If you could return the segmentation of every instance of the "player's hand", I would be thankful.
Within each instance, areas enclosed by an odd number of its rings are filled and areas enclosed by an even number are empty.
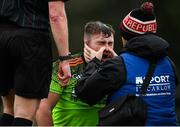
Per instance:
[[[62,87],[67,86],[69,81],[71,77],[71,73],[69,64],[68,60],[63,60],[65,61],[61,61],[59,62],[58,77],[61,82],[61,85]]]

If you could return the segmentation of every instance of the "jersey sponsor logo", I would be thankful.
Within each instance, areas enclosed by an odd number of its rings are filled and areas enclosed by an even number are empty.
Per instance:
[[[82,74],[72,74],[72,78],[79,79],[82,77]]]
[[[159,75],[161,76],[156,76],[152,77],[152,78],[149,85],[147,89],[147,93],[146,96],[150,96],[165,95],[171,95],[171,87],[169,79],[171,77],[168,75]],[[136,83],[136,93],[137,93],[141,92],[140,91],[141,86],[142,88],[143,80],[146,78],[144,77],[136,77],[135,81]],[[139,94],[137,94],[138,97]]]

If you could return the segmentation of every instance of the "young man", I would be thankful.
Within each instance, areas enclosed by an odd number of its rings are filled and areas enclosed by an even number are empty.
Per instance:
[[[0,120],[0,125],[3,126],[7,125],[10,126],[12,125],[15,126],[21,125],[26,126],[31,126],[41,99],[48,96],[50,82],[52,71],[52,61],[51,44],[49,30],[51,24],[52,32],[55,40],[59,55],[61,59],[66,59],[69,53],[68,44],[68,32],[67,21],[64,4],[64,0],[9,0],[1,0],[0,3],[0,58],[2,59],[0,63],[0,93],[2,97],[3,107],[3,112],[2,116]],[[70,68],[67,59],[58,63],[59,65],[59,69],[58,73],[59,77],[63,82],[64,84],[68,82],[68,78],[71,76],[70,72]],[[50,25],[49,24],[49,18],[50,20]]]
[[[72,74],[72,78],[71,78],[69,83],[66,87],[62,87],[60,86],[61,82],[57,79],[57,61],[54,63],[52,80],[51,83],[50,92],[48,98],[49,99],[44,99],[41,101],[39,109],[36,116],[37,124],[41,126],[53,126],[51,125],[58,126],[94,126],[96,125],[98,120],[97,115],[97,111],[103,107],[104,106],[104,102],[103,100],[93,106],[90,106],[80,101],[77,97],[75,92],[74,89],[78,79],[80,79],[86,63],[87,62],[94,57],[97,53],[101,52],[103,54],[102,58],[104,61],[112,57],[116,54],[113,50],[114,42],[114,31],[111,26],[109,26],[99,21],[92,21],[94,22],[89,22],[85,25],[84,30],[84,42],[85,48],[84,48],[88,53],[88,57],[86,53],[84,56],[81,54],[72,55],[72,59],[69,60],[70,65]],[[51,116],[51,111],[52,113],[52,119]],[[53,113],[52,111],[53,108]],[[53,122],[52,120],[53,117]]]
[[[156,66],[148,88],[146,94],[142,96],[145,103],[146,103],[148,108],[148,112],[146,121],[145,125],[150,126],[175,126],[178,124],[175,109],[175,93],[176,85],[178,82],[172,63],[167,56],[167,50],[169,46],[168,42],[163,39],[155,34],[157,29],[157,25],[155,16],[153,12],[153,4],[149,2],[146,2],[139,8],[132,10],[123,20],[120,27],[122,35],[122,39],[124,50],[119,56],[101,63],[99,58],[97,57],[88,63],[82,77],[78,82],[76,86],[75,90],[78,96],[85,102],[91,105],[95,104],[106,95],[109,95],[109,103],[116,101],[119,97],[125,96],[129,94],[139,96],[140,92],[140,88],[142,87],[144,76],[145,78],[150,62],[153,61],[157,61]],[[124,120],[124,125],[131,125],[130,119]]]

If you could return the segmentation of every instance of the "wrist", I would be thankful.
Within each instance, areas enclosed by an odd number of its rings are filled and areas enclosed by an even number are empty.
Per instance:
[[[98,65],[102,64],[101,63],[101,61],[96,57],[95,57],[91,60]]]
[[[61,62],[62,61],[68,60],[72,58],[71,53],[67,54],[69,55],[62,55],[58,56],[58,58]]]

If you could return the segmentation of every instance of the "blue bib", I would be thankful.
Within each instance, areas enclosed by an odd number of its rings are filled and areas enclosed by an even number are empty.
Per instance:
[[[175,84],[176,78],[173,69],[169,60],[167,57],[165,57],[158,61],[151,80],[145,96],[143,96],[143,99],[148,106],[148,115],[146,125],[148,126],[169,125],[173,126],[177,125],[177,119],[175,111],[175,90],[176,86]],[[129,94],[133,94],[137,96],[139,96],[140,92],[140,88],[142,87],[143,81],[145,77],[149,67],[149,61],[140,57],[138,57],[128,53],[124,53],[120,55],[123,59],[125,64],[126,70],[126,80],[125,84],[121,85],[123,86],[115,92],[110,96],[110,102],[117,100],[120,97]]]

